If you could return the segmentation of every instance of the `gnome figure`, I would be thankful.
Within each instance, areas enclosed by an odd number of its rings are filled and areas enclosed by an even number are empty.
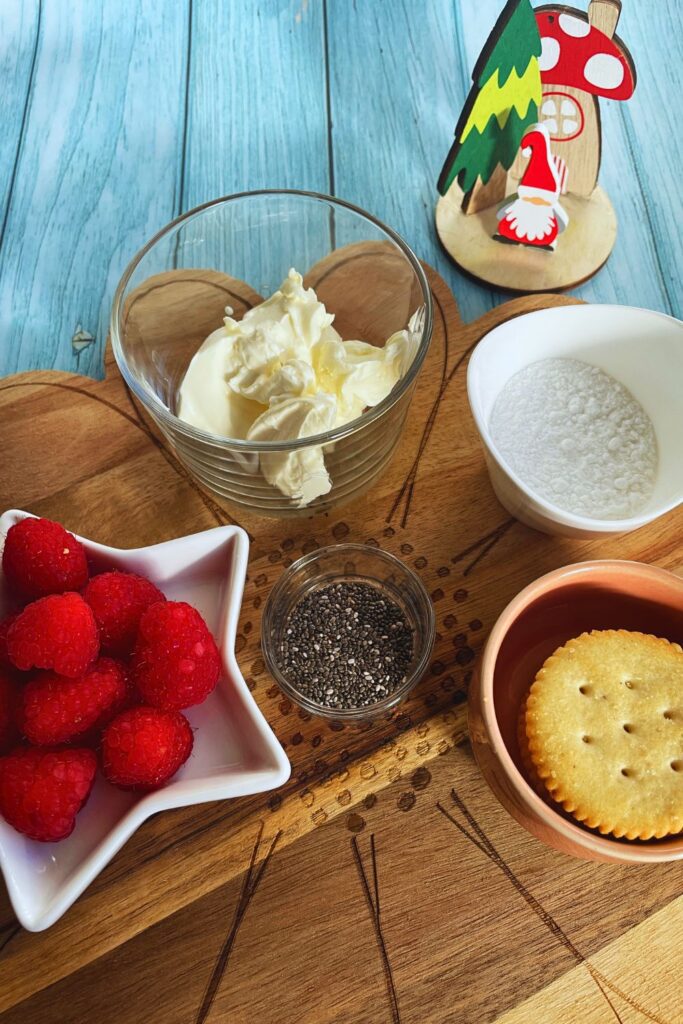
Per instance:
[[[522,155],[530,159],[521,179],[514,199],[505,202],[497,213],[498,225],[494,238],[503,242],[537,247],[551,251],[555,249],[558,235],[566,228],[568,221],[567,215],[559,201],[561,193],[566,190],[566,164],[551,154],[548,128],[541,124],[535,124],[523,137],[521,143]]]

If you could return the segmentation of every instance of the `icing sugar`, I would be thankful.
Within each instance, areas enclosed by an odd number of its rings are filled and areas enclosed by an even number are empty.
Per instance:
[[[618,519],[634,516],[644,508],[653,492],[657,471],[658,455],[655,431],[649,416],[627,388],[600,368],[575,359],[551,358],[530,364],[511,377],[499,394],[492,409],[489,425],[491,436],[502,457],[530,489],[566,511],[593,518]]]

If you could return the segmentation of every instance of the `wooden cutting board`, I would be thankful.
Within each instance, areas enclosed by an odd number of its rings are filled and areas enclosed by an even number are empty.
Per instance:
[[[169,812],[146,823],[63,919],[45,933],[29,934],[18,928],[5,894],[0,895],[0,1019],[3,1024],[154,1024],[299,1022],[365,1024],[424,1022],[658,1022],[683,1021],[681,997],[683,902],[680,864],[633,868],[585,863],[556,854],[530,838],[498,805],[476,770],[466,738],[466,694],[474,663],[490,627],[511,597],[535,577],[562,564],[595,557],[632,558],[680,569],[681,510],[631,535],[588,542],[546,537],[518,524],[492,494],[466,398],[464,370],[473,345],[494,325],[525,312],[574,300],[552,295],[518,298],[464,326],[446,284],[431,270],[437,323],[431,351],[421,375],[403,441],[386,474],[361,501],[322,516],[281,522],[237,514],[252,538],[251,561],[236,647],[250,687],[292,761],[292,778],[280,792]],[[132,401],[108,352],[103,382],[63,373],[33,372],[0,381],[0,508],[19,507],[60,520],[72,530],[117,547],[145,545],[235,520],[229,507],[196,486]],[[363,731],[334,728],[297,710],[267,677],[258,641],[263,602],[285,565],[319,545],[344,540],[376,544],[406,560],[423,578],[437,610],[437,640],[429,672],[394,719]]]

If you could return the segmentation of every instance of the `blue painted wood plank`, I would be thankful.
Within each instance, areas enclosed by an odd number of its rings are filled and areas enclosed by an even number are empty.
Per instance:
[[[322,4],[295,0],[263,0],[257,5],[251,0],[201,0],[193,9],[183,206],[187,208],[216,197],[255,188],[297,188],[329,193],[331,185],[328,166]],[[292,264],[302,272],[328,252],[328,215],[313,216],[306,228],[292,234],[274,210],[269,214],[270,238],[268,246],[256,246],[256,235],[220,229],[214,250],[219,269],[247,281],[263,295],[277,288]]]
[[[679,0],[643,4],[625,0],[617,32],[631,51],[637,68],[637,85],[633,97],[626,103],[600,100],[603,131],[603,151],[599,182],[607,189],[616,211],[619,225],[615,248],[603,271],[575,292],[588,301],[612,302],[647,307],[681,316],[681,272],[683,253],[678,225],[681,217],[681,194],[677,172],[683,160],[677,105],[671,98],[683,96],[683,78],[679,54],[682,25]]]
[[[194,3],[185,181],[183,204],[186,208],[224,194],[257,188],[278,187],[329,191],[322,15],[322,4],[291,0],[230,0],[202,0]]]
[[[185,3],[167,3],[162,0],[126,0],[122,3],[58,2],[44,2],[30,101],[30,113],[22,142],[0,258],[0,310],[2,338],[0,373],[33,368],[78,369],[100,375],[112,293],[126,263],[141,244],[174,213],[181,151],[188,16]],[[71,339],[80,329],[92,335],[95,343],[75,360]]]
[[[680,175],[683,164],[683,138],[680,128],[680,101],[683,96],[683,69],[680,53],[683,36],[683,6],[679,0],[659,0],[659,3],[630,3],[623,11],[624,38],[632,45],[638,72],[638,82],[634,98],[628,103],[617,106],[627,143],[627,173],[635,178],[642,198],[640,216],[647,222],[664,293],[671,312],[678,317],[683,317],[683,240],[681,233],[683,206]],[[623,301],[633,303],[634,297],[630,287]],[[647,305],[641,298],[641,290],[636,289],[637,304]],[[632,278],[638,282],[640,272],[635,258],[636,267]],[[623,249],[632,248],[622,235]],[[612,158],[612,167],[618,168],[617,161]],[[619,184],[616,179],[614,189],[618,192]]]
[[[434,227],[437,177],[452,140],[455,122],[468,90],[473,48],[484,41],[458,25],[450,0],[434,0],[427,5],[401,0],[388,5],[377,3],[356,3],[351,0],[327,0],[334,174],[337,194],[364,207],[401,233],[417,253],[442,273],[453,290],[464,318],[471,319],[489,309],[496,298],[491,290],[472,284],[456,271],[438,243]],[[487,25],[486,17],[467,20]]]
[[[23,3],[7,3],[0,5],[0,121],[2,128],[0,135],[0,245],[5,230],[9,200],[15,181],[15,169],[30,110],[30,94],[39,34],[40,20],[39,0]]]
[[[367,208],[401,232],[420,255],[438,268],[453,289],[465,319],[471,319],[505,297],[462,278],[441,250],[433,226],[435,182],[469,86],[472,66],[501,6],[499,0],[433,0],[427,5],[379,0],[177,0],[42,1],[0,3],[0,104],[4,127],[0,143],[0,223],[6,226],[0,245],[0,372],[51,366],[99,374],[111,296],[122,267],[143,241],[179,210],[218,195],[249,188],[280,186],[332,191]],[[621,224],[616,248],[604,271],[576,292],[589,300],[633,303],[681,314],[681,205],[677,173],[683,153],[676,121],[683,82],[678,50],[683,21],[679,0],[625,1],[619,32],[633,50],[639,73],[637,92],[629,104],[603,103],[604,144],[601,180],[612,196]],[[79,326],[96,340],[75,362],[71,341]],[[253,270],[265,282],[281,272],[274,253],[272,266]],[[303,258],[315,255],[313,242],[303,245]]]

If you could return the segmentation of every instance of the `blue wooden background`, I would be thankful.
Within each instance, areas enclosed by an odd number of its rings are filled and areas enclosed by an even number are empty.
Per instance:
[[[50,366],[100,376],[110,302],[123,266],[149,236],[181,211],[216,196],[253,187],[296,187],[334,193],[368,209],[399,231],[420,255],[443,273],[468,321],[502,300],[502,295],[463,279],[439,248],[433,225],[436,178],[451,141],[455,120],[467,91],[472,66],[503,0],[0,0],[0,374]],[[625,0],[619,31],[636,58],[639,85],[630,103],[603,103],[604,146],[601,178],[617,209],[620,227],[616,250],[605,269],[576,293],[587,300],[636,304],[681,315],[681,170],[680,119],[683,84],[680,55],[683,24],[681,0]]]

